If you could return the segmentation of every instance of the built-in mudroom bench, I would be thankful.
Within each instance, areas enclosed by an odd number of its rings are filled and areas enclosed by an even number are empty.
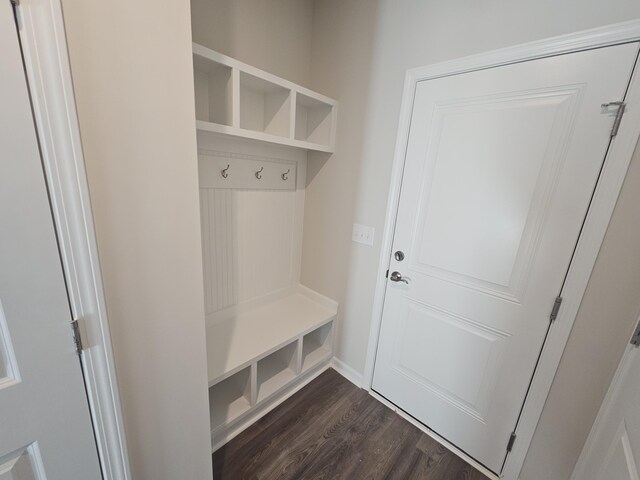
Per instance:
[[[334,324],[338,307],[336,302],[300,284],[307,157],[308,150],[329,156],[333,150],[337,105],[334,100],[201,46],[193,44],[204,279],[212,451],[217,449],[329,367],[333,354]]]
[[[230,434],[243,428],[300,386],[320,367],[325,366],[332,356],[333,324],[337,309],[336,303],[302,286],[297,292],[257,308],[230,317],[208,327],[207,336],[211,429],[214,450],[220,445],[225,443]]]

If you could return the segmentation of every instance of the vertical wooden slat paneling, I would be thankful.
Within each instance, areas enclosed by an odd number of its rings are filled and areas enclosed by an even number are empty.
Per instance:
[[[294,277],[294,241],[296,229],[295,210],[295,191],[211,189],[201,189],[203,241],[204,275],[207,314],[289,287],[298,281]]]
[[[209,237],[209,228],[208,191],[204,189],[200,189],[200,203],[201,225],[201,233],[203,249],[203,268],[205,304],[205,310],[208,312],[212,310],[212,298],[209,279],[211,274],[211,265],[209,253],[210,249],[205,247],[211,244]]]

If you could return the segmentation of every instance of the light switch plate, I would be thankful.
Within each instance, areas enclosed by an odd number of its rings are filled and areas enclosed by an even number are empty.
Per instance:
[[[375,230],[374,227],[358,224],[354,224],[353,227],[352,237],[352,241],[373,247]]]

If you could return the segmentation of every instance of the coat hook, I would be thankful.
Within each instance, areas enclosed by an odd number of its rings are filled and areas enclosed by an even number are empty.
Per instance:
[[[227,178],[229,174],[228,175],[228,171],[230,166],[229,163],[221,172],[221,174],[223,178]]]
[[[290,169],[288,169],[287,172],[283,173],[281,176],[282,180],[286,181],[288,178],[288,174],[290,173]]]
[[[262,177],[261,173],[264,169],[264,167],[261,167],[261,169],[255,173],[255,175],[257,179],[261,179]]]

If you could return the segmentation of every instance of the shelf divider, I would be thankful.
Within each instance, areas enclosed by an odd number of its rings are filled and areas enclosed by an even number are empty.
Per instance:
[[[232,70],[232,127],[236,128],[240,128],[240,72],[237,67],[233,67]]]

